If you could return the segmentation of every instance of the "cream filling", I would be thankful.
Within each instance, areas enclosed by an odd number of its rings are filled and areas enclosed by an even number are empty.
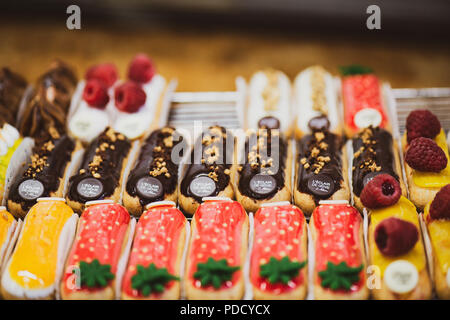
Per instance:
[[[150,127],[154,119],[158,107],[158,103],[165,87],[166,82],[164,78],[156,74],[150,82],[142,87],[146,94],[146,102],[136,113],[130,113],[122,112],[116,109],[116,113],[113,126],[114,130],[123,134],[130,139],[134,139],[139,137],[145,133]]]
[[[280,122],[280,127],[281,131],[285,131],[289,129],[292,120],[291,107],[291,86],[289,78],[284,73],[277,71],[278,80],[278,84],[277,88],[279,92],[278,100],[273,110],[265,110],[265,101],[263,93],[268,83],[268,77],[264,72],[260,71],[253,75],[249,87],[249,106],[247,112],[247,120],[248,128],[253,129],[258,129],[258,123],[261,118],[269,116],[277,118]]]
[[[110,88],[108,93],[110,100],[105,108],[106,109],[99,109],[88,105],[82,98],[82,92],[84,89],[85,83],[83,80],[80,84],[81,88],[82,88],[78,97],[79,101],[74,108],[75,110],[68,120],[68,127],[70,134],[86,143],[89,143],[97,137],[110,123],[110,113],[107,109],[113,99],[113,94],[114,86]]]
[[[295,104],[297,120],[296,126],[304,133],[310,133],[311,131],[308,126],[309,121],[313,118],[322,115],[319,111],[313,109],[312,90],[311,82],[312,66],[303,71],[296,77],[294,85],[295,87]],[[328,110],[327,116],[330,123],[330,131],[334,132],[337,130],[339,123],[339,119],[337,107],[337,92],[334,80],[331,74],[325,71],[324,76],[325,85],[324,92],[326,101],[325,104]]]

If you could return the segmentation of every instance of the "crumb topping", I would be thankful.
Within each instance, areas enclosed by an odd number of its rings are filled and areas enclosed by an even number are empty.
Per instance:
[[[317,111],[325,115],[328,113],[328,108],[326,103],[325,86],[325,70],[320,66],[313,66],[310,76],[311,94],[312,105],[312,109]]]
[[[264,109],[268,111],[272,110],[276,110],[279,102],[280,96],[280,91],[278,87],[278,83],[279,79],[277,70],[269,69],[264,72],[267,78],[267,83],[265,87],[262,92],[262,96],[264,101]]]
[[[325,133],[318,131],[314,133],[313,138],[310,143],[308,147],[308,151],[306,152],[305,156],[300,159],[300,162],[307,171],[311,171],[315,174],[319,174],[325,165],[331,161],[331,159],[326,152],[328,148],[328,144],[324,141],[325,137]]]
[[[376,160],[376,152],[374,149],[375,145],[378,143],[376,139],[374,139],[373,132],[373,127],[371,126],[366,128],[360,133],[360,137],[362,141],[362,145],[359,149],[354,152],[354,159],[358,159],[362,156],[364,156],[363,163],[362,161],[358,168],[368,171],[372,172],[376,172],[381,171],[381,166],[377,165]],[[351,170],[355,170],[354,166]]]

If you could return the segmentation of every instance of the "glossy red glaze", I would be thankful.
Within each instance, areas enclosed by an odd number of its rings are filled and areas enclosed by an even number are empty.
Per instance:
[[[109,264],[111,267],[111,273],[116,274],[118,262],[121,256],[123,243],[130,223],[130,216],[127,210],[119,204],[99,204],[88,207],[82,214],[79,223],[79,230],[68,258],[68,266],[73,266],[78,265],[81,260],[89,263],[96,259],[102,264]],[[68,281],[65,281],[72,275],[66,271],[64,276],[65,290],[68,292],[72,290],[67,287]],[[96,290],[83,288],[80,289],[91,290]]]
[[[315,252],[315,268],[317,272],[325,270],[328,261],[337,264],[345,261],[349,267],[359,267],[363,262],[363,258],[361,253],[363,249],[363,245],[360,239],[360,231],[363,226],[361,216],[357,209],[347,204],[325,204],[317,207],[313,212],[314,226],[316,231]],[[360,290],[365,281],[364,268],[360,274],[360,281],[352,286],[350,291],[356,291]]]
[[[241,256],[242,240],[242,227],[247,218],[247,215],[241,204],[236,201],[212,201],[201,204],[194,215],[193,220],[197,230],[191,235],[192,239],[189,252],[190,262],[187,273],[188,281],[192,281],[195,287],[200,288],[200,281],[193,278],[193,274],[197,271],[197,264],[206,262],[210,257],[217,260],[226,259],[230,266],[242,266]],[[221,288],[230,288],[240,279],[242,270],[239,270],[233,273],[232,280],[223,284]],[[211,286],[203,289],[215,290]]]
[[[342,92],[344,103],[344,121],[354,131],[361,129],[357,127],[354,121],[355,116],[361,109],[370,108],[378,110],[382,117],[382,121],[380,125],[382,128],[386,127],[388,121],[381,92],[379,79],[373,74],[365,74],[363,75],[354,75],[343,78],[342,83]]]
[[[143,297],[139,292],[131,287],[131,279],[136,273],[137,264],[146,267],[153,263],[159,268],[167,268],[168,272],[178,276],[175,271],[178,254],[178,247],[181,233],[186,228],[186,219],[180,211],[171,205],[165,205],[151,208],[144,212],[136,226],[136,230],[127,268],[123,280],[122,287],[122,291],[129,296],[138,297]],[[171,281],[165,287],[170,288],[175,281]],[[152,294],[153,298],[158,295]]]
[[[307,258],[307,254],[303,251],[301,239],[305,232],[304,228],[306,223],[305,218],[301,210],[291,204],[278,206],[263,207],[258,210],[254,217],[254,239],[251,260],[250,279],[253,285],[263,291],[269,291],[273,293],[284,293],[292,290],[303,284],[305,280],[300,269],[299,275],[290,281],[287,285],[281,284],[271,284],[264,278],[260,278],[260,266],[268,262],[271,257],[278,259],[288,256],[293,261],[304,262]]]

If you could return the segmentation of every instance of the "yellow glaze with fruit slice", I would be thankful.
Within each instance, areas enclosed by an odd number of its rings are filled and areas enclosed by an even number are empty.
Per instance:
[[[374,234],[375,229],[379,223],[388,218],[393,217],[401,219],[412,223],[417,227],[420,235],[420,228],[418,215],[414,204],[402,195],[397,203],[389,207],[371,210],[371,214],[370,219],[371,219],[370,230],[369,229],[370,234]],[[406,260],[414,265],[419,273],[426,267],[426,260],[424,248],[422,241],[419,239],[413,248],[407,253],[403,255],[394,257],[390,257],[383,255],[375,244],[370,247],[372,260],[371,263],[379,267],[382,277],[388,265],[397,260]]]
[[[414,184],[420,187],[427,188],[440,188],[450,183],[450,161],[447,143],[446,142],[446,137],[444,132],[441,128],[441,132],[433,139],[437,144],[445,153],[448,161],[446,168],[441,171],[437,173],[433,172],[423,172],[415,170],[414,169],[412,173]]]
[[[11,258],[8,270],[11,279],[24,288],[29,289],[38,289],[47,287],[51,285],[55,282],[56,272],[58,261],[58,249],[60,241],[60,236],[65,225],[68,220],[73,214],[73,210],[62,201],[44,200],[46,201],[40,201],[31,208],[27,216],[16,248]]]
[[[7,239],[8,235],[8,233],[15,220],[13,216],[4,208],[4,207],[0,209],[0,252]]]
[[[426,222],[431,241],[433,247],[433,251],[436,256],[439,266],[443,274],[446,275],[447,271],[450,267],[450,220],[433,220],[429,218],[429,213],[430,203],[425,207],[424,214],[425,222]]]

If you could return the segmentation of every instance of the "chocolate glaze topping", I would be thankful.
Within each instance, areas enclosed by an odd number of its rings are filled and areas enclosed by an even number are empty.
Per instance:
[[[17,113],[19,108],[20,102],[27,86],[26,80],[21,76],[11,71],[7,68],[1,68],[0,71],[0,126],[2,126],[5,122],[15,126],[16,124]]]
[[[326,115],[319,115],[321,116],[314,117],[308,122],[308,126],[313,132],[316,131],[322,131],[329,130],[330,123]]]
[[[175,191],[177,185],[178,173],[178,165],[173,162],[171,155],[173,147],[179,143],[181,143],[181,139],[175,142],[173,141],[175,129],[170,127],[155,130],[145,141],[143,145],[137,162],[134,168],[129,175],[126,187],[127,192],[132,196],[138,196],[141,206],[145,206],[147,203],[164,200],[166,195],[171,194]],[[144,182],[145,186],[141,187]]]
[[[280,127],[280,123],[279,119],[276,118],[271,116],[267,116],[260,119],[258,123],[258,127],[260,128],[275,129],[279,129]]]
[[[339,136],[325,130],[320,130],[304,137],[298,144],[298,148],[297,161],[299,165],[297,175],[297,187],[300,192],[309,194],[313,197],[316,204],[321,200],[328,199],[337,191],[341,188],[341,184],[343,180],[342,173],[342,155],[341,150],[342,146],[342,142]]]
[[[230,179],[231,167],[233,163],[234,147],[234,143],[227,143],[228,139],[233,140],[234,138],[231,134],[227,132],[225,128],[218,126],[211,126],[208,130],[204,131],[199,139],[195,142],[195,146],[191,153],[191,162],[181,183],[180,190],[183,195],[194,198],[196,201],[201,202],[203,197],[208,196],[216,196],[228,186]]]
[[[70,200],[76,201],[82,203],[93,200],[98,200],[112,195],[117,187],[121,178],[123,161],[127,156],[132,145],[125,136],[108,127],[90,144],[85,154],[78,174],[71,176],[68,196]]]
[[[374,128],[371,126],[361,131],[356,138],[353,139],[353,148],[354,152],[353,159],[352,175],[353,191],[359,197],[364,185],[376,175],[382,173],[386,173],[392,175],[395,179],[400,180],[394,169],[394,160],[392,150],[392,135],[387,131],[378,127]]]
[[[19,131],[24,136],[39,137],[48,132],[48,128],[53,127],[61,134],[66,133],[65,125],[66,119],[66,115],[70,105],[71,98],[75,90],[77,83],[77,78],[72,70],[68,66],[59,61],[52,64],[51,68],[43,75],[38,80],[31,98],[28,102],[19,125]]]
[[[280,135],[279,130],[261,129],[256,132],[250,131],[246,138],[245,147],[245,163],[238,167],[239,175],[239,181],[238,186],[240,193],[254,199],[268,199],[274,196],[280,190],[285,186],[285,170],[287,155],[287,143],[284,138]]]
[[[49,134],[52,138],[44,142],[38,142],[34,148],[31,158],[31,163],[21,178],[14,182],[10,192],[9,199],[16,203],[20,204],[23,210],[27,210],[36,203],[37,198],[49,196],[51,192],[56,192],[59,188],[67,166],[71,159],[71,156],[75,146],[74,142],[66,135],[60,136],[56,130],[50,130]]]

